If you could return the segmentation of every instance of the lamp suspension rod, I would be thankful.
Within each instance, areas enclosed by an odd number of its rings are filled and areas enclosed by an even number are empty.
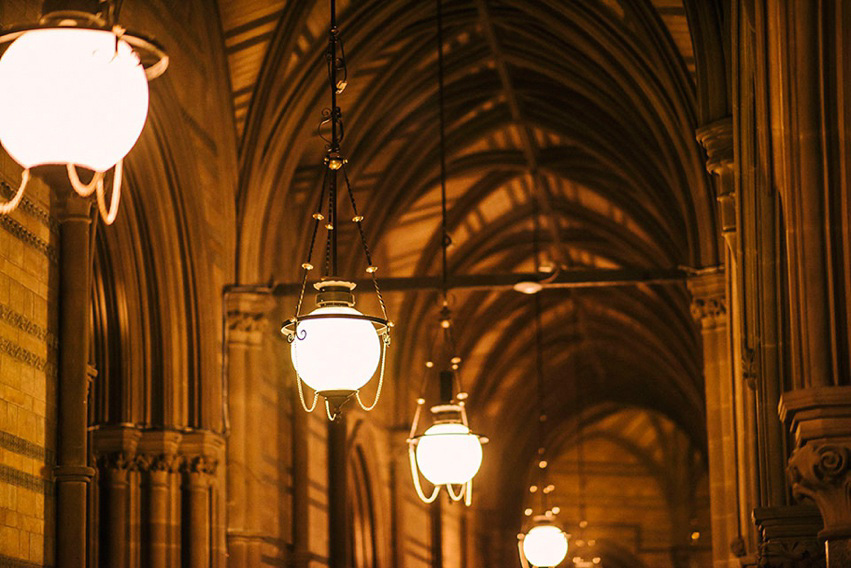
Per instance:
[[[448,273],[447,250],[451,242],[447,228],[446,155],[445,126],[444,68],[444,55],[442,0],[436,0],[437,12],[438,74],[439,130],[440,175],[441,193],[441,216],[442,272],[442,287],[443,303],[447,304],[448,288]]]
[[[329,187],[328,243],[330,259],[330,276],[338,276],[337,247],[337,222],[336,215],[337,193],[337,169],[331,166],[331,161],[340,150],[338,123],[341,117],[341,111],[337,104],[337,55],[338,33],[336,18],[336,0],[330,0],[330,19],[328,60],[329,70],[329,78],[331,93],[331,108],[330,112],[331,130],[331,141],[329,147],[326,166],[330,168]]]

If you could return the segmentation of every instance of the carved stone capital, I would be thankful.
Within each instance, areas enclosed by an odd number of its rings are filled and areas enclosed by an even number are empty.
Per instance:
[[[197,474],[213,476],[216,473],[218,465],[218,460],[207,456],[197,456],[189,458],[185,458],[183,464],[183,468],[186,473],[193,474]]]
[[[822,533],[823,538],[839,537],[844,539],[851,538],[851,461],[851,436],[844,441],[834,440],[827,442],[809,442],[794,451],[789,461],[788,472],[794,496],[809,498],[818,505],[824,519],[824,529]]]
[[[116,451],[102,454],[97,457],[97,463],[98,467],[109,472],[125,472],[134,469],[136,461],[134,455],[123,451]]]
[[[734,162],[733,130],[732,117],[727,117],[698,128],[695,137],[705,150],[707,155],[706,168],[710,173],[719,175],[733,170]]]
[[[757,508],[753,511],[753,518],[758,530],[760,538],[757,565],[762,568],[825,568],[825,548],[817,536],[822,526],[822,520],[818,510],[811,506],[798,505],[792,506]]]
[[[99,428],[92,433],[92,450],[99,462],[102,458],[108,463],[112,454],[118,454],[123,455],[125,460],[132,460],[132,456],[135,454],[138,443],[142,436],[142,431],[134,426],[108,426]]]
[[[713,327],[725,320],[726,316],[726,284],[723,270],[718,269],[698,273],[688,279],[687,286],[692,295],[691,312],[693,317],[704,329]]]
[[[153,454],[141,453],[136,456],[135,462],[140,471],[152,473],[157,473],[161,472],[168,473],[174,473],[179,467],[181,462],[181,458],[174,454]]]
[[[182,437],[180,433],[169,430],[149,430],[143,432],[137,446],[136,466],[142,471],[153,474],[164,473],[168,474],[176,471],[179,466],[180,461],[177,451]]]
[[[274,298],[268,290],[259,290],[251,286],[251,288],[235,288],[228,291],[226,305],[227,325],[230,342],[243,342],[256,343],[268,327],[268,317],[275,304]]]
[[[851,538],[851,387],[819,387],[783,393],[780,404],[780,414],[794,435],[795,449],[789,461],[788,472],[793,492],[796,496],[810,498],[818,507],[824,521],[824,528],[820,534],[820,538],[846,540]]]
[[[103,427],[95,430],[92,435],[92,449],[95,456],[96,464],[109,482],[115,484],[126,484],[128,471],[137,470],[136,453],[138,443],[142,436],[141,430],[133,426],[122,425]]]

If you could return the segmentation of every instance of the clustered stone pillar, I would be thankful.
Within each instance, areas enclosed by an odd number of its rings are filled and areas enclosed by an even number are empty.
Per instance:
[[[268,314],[274,305],[274,300],[269,291],[252,288],[232,288],[227,293],[227,354],[228,406],[230,422],[230,434],[227,446],[228,465],[227,472],[227,505],[228,523],[227,532],[228,568],[252,568],[261,564],[261,549],[265,534],[260,515],[260,507],[263,500],[260,476],[257,470],[263,461],[260,433],[263,429],[260,397],[251,395],[260,391],[262,375],[266,368],[262,348],[268,328]]]
[[[755,132],[741,131],[741,137],[759,136],[766,153],[759,164],[780,196],[783,234],[781,253],[789,296],[781,299],[788,322],[788,378],[779,411],[793,438],[792,453],[787,466],[794,495],[811,499],[818,506],[825,524],[820,536],[825,540],[829,568],[851,567],[851,468],[851,333],[851,208],[851,150],[851,91],[847,88],[851,76],[851,6],[842,1],[802,2],[762,0],[740,3],[740,8],[750,19],[746,34],[754,40],[744,44],[763,65],[743,80],[754,84],[755,99],[768,105],[756,116]]]
[[[215,500],[218,492],[216,472],[224,447],[224,440],[218,435],[204,430],[189,430],[182,432],[167,430],[144,430],[131,426],[107,426],[96,430],[93,436],[93,449],[100,472],[101,500],[100,530],[102,535],[98,566],[113,568],[181,568],[225,568],[224,558],[216,554],[211,537],[221,522],[216,513]]]
[[[754,421],[754,393],[741,363],[743,356],[742,322],[743,318],[741,287],[742,282],[740,224],[740,212],[736,187],[733,121],[729,116],[712,122],[698,129],[695,135],[706,151],[706,169],[712,175],[718,205],[721,236],[724,242],[723,264],[715,268],[706,268],[689,279],[688,286],[693,297],[692,314],[700,325],[703,342],[704,375],[706,396],[713,554],[714,568],[738,566],[754,556],[757,547],[755,531],[749,530],[751,509],[756,505],[757,472],[754,463],[756,441],[752,425]]]

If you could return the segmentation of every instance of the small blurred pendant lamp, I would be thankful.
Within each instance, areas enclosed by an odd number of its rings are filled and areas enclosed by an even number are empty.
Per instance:
[[[428,361],[408,441],[409,458],[414,485],[420,499],[427,503],[435,502],[443,486],[452,501],[463,501],[468,507],[472,501],[472,479],[479,470],[482,460],[482,445],[488,440],[470,431],[466,410],[467,395],[460,387],[460,368],[461,358],[457,355],[452,330],[451,313],[448,306],[448,287],[447,250],[451,243],[447,228],[447,218],[443,50],[442,1],[437,0],[439,108],[442,255],[442,306],[439,319],[442,338],[442,353],[437,365]],[[436,366],[440,383],[440,402],[430,408],[434,423],[421,435],[417,434],[426,392],[427,378],[433,375]],[[424,493],[420,479],[420,473],[434,486],[430,496]]]
[[[100,1],[98,14],[81,11],[49,11],[35,24],[9,29],[0,35],[0,46],[10,43],[0,59],[0,142],[12,158],[24,168],[19,188],[10,201],[0,204],[0,213],[11,213],[21,201],[33,168],[45,165],[64,165],[74,191],[82,197],[96,196],[101,217],[109,225],[115,220],[120,199],[123,159],[135,144],[146,122],[149,101],[148,82],[162,74],[168,66],[168,58],[162,48],[152,40],[126,30],[116,23],[122,0]],[[105,172],[115,167],[109,206],[104,186]],[[77,167],[93,171],[93,176],[88,183],[80,182]]]
[[[324,177],[316,211],[312,214],[313,224],[306,260],[302,265],[302,279],[300,292],[294,316],[282,324],[281,331],[291,345],[290,353],[297,376],[298,391],[302,405],[307,412],[313,412],[320,396],[324,398],[326,412],[330,420],[335,420],[345,403],[353,397],[364,410],[372,410],[379,401],[383,384],[387,348],[390,342],[390,329],[393,325],[388,318],[385,304],[375,274],[378,268],[373,263],[363,228],[364,216],[358,213],[347,170],[347,161],[340,152],[344,133],[341,109],[337,104],[337,96],[342,94],[347,84],[345,53],[336,23],[336,2],[330,0],[329,47],[325,57],[328,68],[331,107],[323,110],[323,125],[330,125],[330,139],[324,138],[327,142],[323,168]],[[338,177],[341,173],[353,213],[352,221],[357,227],[367,264],[366,272],[370,275],[381,311],[381,317],[365,315],[355,309],[354,282],[340,277],[338,273],[337,219]],[[312,258],[320,223],[327,230],[324,275],[315,285],[317,308],[308,314],[301,313],[309,273],[314,269]],[[367,406],[361,399],[359,390],[371,380],[378,368],[379,378],[375,399]],[[314,391],[311,403],[306,402],[302,381]]]

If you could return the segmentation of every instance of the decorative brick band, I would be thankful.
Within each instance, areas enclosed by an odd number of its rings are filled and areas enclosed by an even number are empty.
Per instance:
[[[9,433],[0,431],[0,447],[17,454],[42,461],[48,465],[54,465],[55,456],[53,451],[47,449],[42,446],[33,443],[27,440],[13,435]]]
[[[52,566],[44,564],[40,564],[14,558],[3,555],[0,555],[0,568],[52,568]]]
[[[57,377],[57,370],[54,364],[39,356],[27,350],[13,342],[4,338],[0,338],[0,351],[4,352],[19,361],[37,370],[45,372],[48,376],[54,379]]]
[[[54,246],[41,239],[18,222],[6,215],[0,215],[0,227],[11,234],[19,240],[37,250],[46,256],[54,264],[58,263],[58,252]]]
[[[51,348],[58,349],[58,339],[55,334],[40,326],[34,323],[24,316],[5,305],[0,305],[0,320],[1,320],[41,340],[46,341]]]
[[[55,219],[50,216],[48,211],[40,207],[25,195],[24,195],[17,208],[23,211],[40,222],[49,229],[53,234],[59,234],[59,224]],[[17,191],[7,182],[0,180],[0,192],[4,199],[8,200],[12,198]]]
[[[42,478],[25,473],[5,465],[0,465],[0,483],[18,486],[24,489],[43,494],[44,496],[52,495],[53,489],[53,482]]]

